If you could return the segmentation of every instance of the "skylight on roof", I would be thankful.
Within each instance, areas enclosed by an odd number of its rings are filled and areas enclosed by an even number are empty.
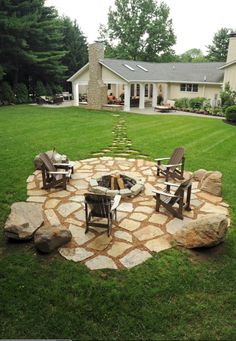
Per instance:
[[[129,69],[129,70],[134,71],[136,70],[127,64],[125,64],[123,65]]]
[[[146,72],[148,72],[148,69],[147,69],[142,66],[137,64],[137,66],[141,69]]]

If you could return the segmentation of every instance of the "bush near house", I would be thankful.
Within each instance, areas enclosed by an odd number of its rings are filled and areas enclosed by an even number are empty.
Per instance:
[[[23,83],[19,83],[16,87],[15,91],[16,95],[16,103],[21,104],[30,102],[29,101],[29,99],[28,90],[25,84]]]
[[[176,99],[175,101],[175,105],[176,109],[183,110],[181,111],[193,112],[201,114],[211,115],[218,116],[225,116],[221,107],[212,107],[209,99],[202,97],[198,97],[189,99],[184,97],[185,98]]]
[[[232,105],[234,106],[230,106],[226,108],[225,112],[226,116],[226,120],[232,122],[236,122],[236,105]]]
[[[9,83],[5,81],[0,84],[0,104],[3,105],[7,105],[15,103],[15,96],[13,91]]]

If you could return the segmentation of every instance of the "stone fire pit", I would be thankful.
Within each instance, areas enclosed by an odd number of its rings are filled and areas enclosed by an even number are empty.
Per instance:
[[[90,182],[89,190],[94,193],[110,195],[108,196],[114,196],[118,194],[122,197],[132,197],[138,195],[144,188],[144,181],[140,179],[135,178],[122,174],[109,174],[107,175],[103,175],[102,177],[94,178],[91,179]],[[121,181],[122,186],[120,187],[119,185],[119,181]],[[114,182],[116,182],[116,186],[114,186]]]

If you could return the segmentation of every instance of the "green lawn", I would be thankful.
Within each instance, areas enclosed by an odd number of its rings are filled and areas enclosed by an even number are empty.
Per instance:
[[[150,116],[130,114],[120,114],[125,118],[128,130],[128,136],[132,141],[133,147],[152,159],[158,156],[169,156],[175,146],[186,146],[186,169],[191,170],[202,168],[209,170],[220,170],[223,174],[223,187],[224,197],[231,207],[232,227],[223,246],[203,258],[194,253],[177,249],[173,249],[158,254],[143,264],[130,270],[120,271],[105,270],[92,272],[82,265],[68,261],[59,256],[41,256],[36,253],[32,243],[14,243],[5,241],[1,228],[0,239],[0,338],[70,338],[74,340],[201,340],[234,340],[236,336],[236,236],[235,232],[236,204],[235,196],[236,190],[236,127],[226,124],[220,120],[194,117]],[[38,153],[56,147],[59,152],[67,154],[72,160],[91,157],[92,153],[107,147],[112,141],[112,129],[118,119],[111,113],[74,108],[54,109],[29,106],[13,106],[0,109],[0,177],[0,223],[2,227],[13,202],[26,199],[26,179],[33,171],[33,157]]]

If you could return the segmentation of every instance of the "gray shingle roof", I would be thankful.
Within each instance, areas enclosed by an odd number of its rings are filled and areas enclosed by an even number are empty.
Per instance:
[[[121,60],[115,59],[102,59],[100,63],[120,76],[124,79],[130,82],[134,81],[160,81],[171,82],[212,83],[223,83],[223,78],[224,72],[218,69],[226,63],[219,62],[197,63],[155,63],[135,61]],[[125,64],[134,69],[134,71],[125,66]],[[144,68],[149,71],[141,69]],[[142,68],[138,67],[139,64]]]

